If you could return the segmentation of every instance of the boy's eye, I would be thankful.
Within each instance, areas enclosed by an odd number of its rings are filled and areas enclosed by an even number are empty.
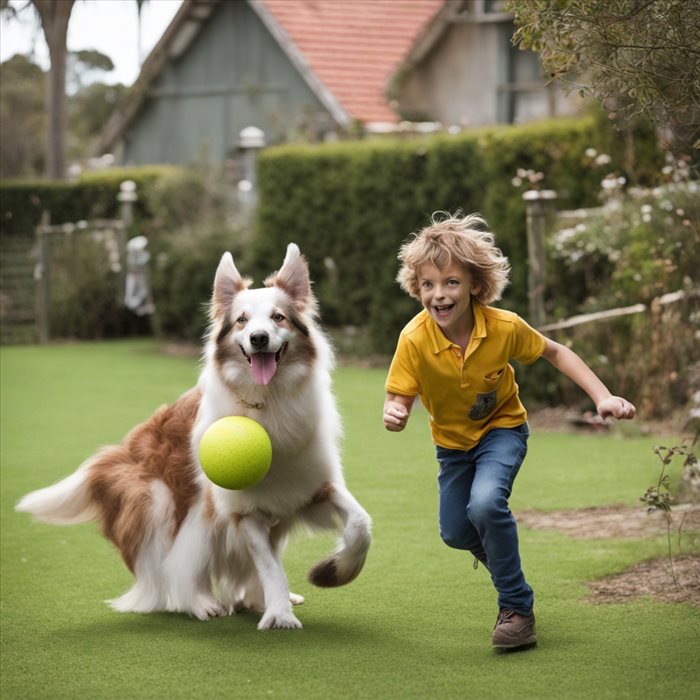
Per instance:
[[[431,283],[428,281],[425,280],[421,282],[421,286],[426,289],[427,289],[431,287]]]
[[[455,279],[452,279],[448,280],[448,285],[451,286],[458,286],[459,284],[459,280]]]

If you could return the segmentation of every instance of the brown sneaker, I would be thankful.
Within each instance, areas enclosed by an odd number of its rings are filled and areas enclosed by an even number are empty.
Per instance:
[[[492,637],[492,645],[497,648],[506,649],[513,649],[534,646],[537,642],[535,627],[535,618],[534,613],[528,616],[521,615],[511,610],[506,609],[502,609],[499,613]]]

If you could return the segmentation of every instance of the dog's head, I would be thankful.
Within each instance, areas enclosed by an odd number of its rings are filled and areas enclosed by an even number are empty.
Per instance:
[[[252,289],[250,280],[240,275],[229,252],[223,255],[216,273],[211,308],[212,325],[209,339],[215,343],[215,359],[224,378],[231,383],[251,381],[258,385],[266,385],[272,381],[281,367],[288,376],[296,366],[296,371],[313,359],[314,347],[310,335],[317,308],[311,287],[307,262],[295,244],[289,244],[282,267],[266,279],[263,288]]]

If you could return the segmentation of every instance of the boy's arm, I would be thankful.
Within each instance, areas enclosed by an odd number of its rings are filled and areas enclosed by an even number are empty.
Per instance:
[[[385,428],[390,431],[397,432],[402,431],[405,427],[413,405],[415,397],[397,394],[388,392],[385,400],[383,416],[384,424]]]
[[[613,396],[607,388],[597,376],[577,354],[561,344],[546,338],[545,349],[542,356],[560,371],[581,387],[593,401],[600,416],[604,418],[611,417],[626,419],[630,419],[635,416],[636,410],[633,404],[621,397]]]

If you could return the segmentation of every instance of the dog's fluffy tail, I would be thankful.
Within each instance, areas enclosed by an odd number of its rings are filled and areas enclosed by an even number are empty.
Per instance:
[[[89,521],[95,519],[97,515],[97,510],[91,496],[87,477],[92,461],[90,459],[72,474],[56,484],[30,493],[24,496],[15,507],[16,511],[29,513],[39,520],[52,524],[66,525]]]

